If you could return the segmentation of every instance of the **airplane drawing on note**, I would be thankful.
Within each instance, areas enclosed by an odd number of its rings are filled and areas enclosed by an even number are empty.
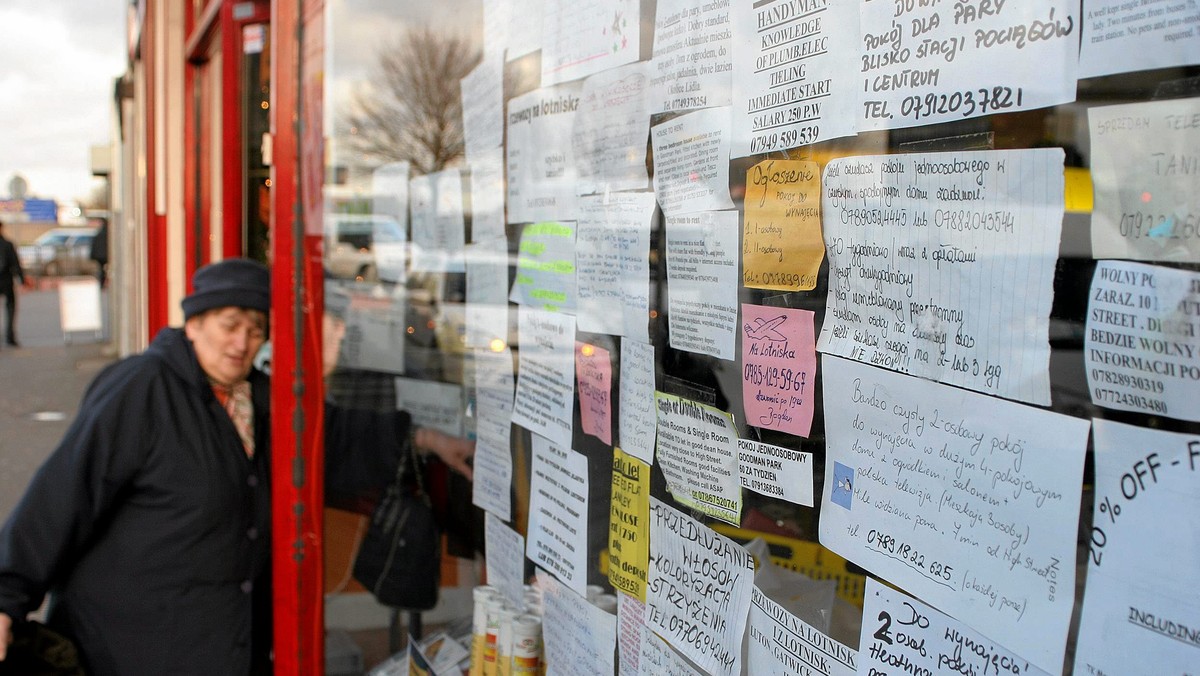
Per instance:
[[[769,320],[759,318],[754,320],[754,324],[753,328],[748,322],[744,327],[747,337],[756,340],[761,340],[765,339],[774,342],[787,341],[787,337],[777,330],[786,320],[786,315],[781,315],[777,317]]]

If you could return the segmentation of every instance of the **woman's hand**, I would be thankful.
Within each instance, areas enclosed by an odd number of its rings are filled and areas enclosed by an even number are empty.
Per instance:
[[[475,449],[475,442],[464,438],[452,436],[435,429],[422,427],[417,429],[414,436],[417,452],[427,455],[431,453],[437,455],[447,466],[463,475],[469,480],[473,480],[473,472],[469,461],[473,457]]]

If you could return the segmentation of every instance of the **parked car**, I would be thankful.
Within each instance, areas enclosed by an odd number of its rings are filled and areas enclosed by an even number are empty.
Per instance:
[[[396,282],[403,280],[407,247],[404,229],[394,218],[384,215],[342,214],[325,214],[324,247],[325,267],[334,278]]]
[[[98,263],[90,258],[92,244],[98,232],[98,228],[90,227],[74,227],[70,228],[54,228],[42,234],[31,244],[18,247],[18,254],[25,273],[37,276],[84,275],[95,275]]]

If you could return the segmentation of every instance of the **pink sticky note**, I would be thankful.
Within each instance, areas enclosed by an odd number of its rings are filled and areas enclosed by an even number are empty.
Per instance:
[[[575,347],[577,385],[583,431],[596,437],[608,445],[612,443],[612,418],[611,397],[612,367],[609,351],[595,346],[577,341]],[[812,331],[810,318],[810,335]]]
[[[748,424],[807,437],[810,432],[814,408],[816,360],[813,311],[742,304],[742,319],[743,404]]]

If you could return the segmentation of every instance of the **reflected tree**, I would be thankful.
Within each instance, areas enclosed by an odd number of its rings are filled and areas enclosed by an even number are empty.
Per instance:
[[[353,105],[347,121],[350,127],[347,139],[351,148],[369,161],[385,162],[409,161],[415,175],[436,172],[449,166],[464,155],[464,139],[460,82],[480,61],[480,50],[463,37],[438,33],[428,27],[406,30],[382,45],[370,83],[362,84],[353,96]]]

